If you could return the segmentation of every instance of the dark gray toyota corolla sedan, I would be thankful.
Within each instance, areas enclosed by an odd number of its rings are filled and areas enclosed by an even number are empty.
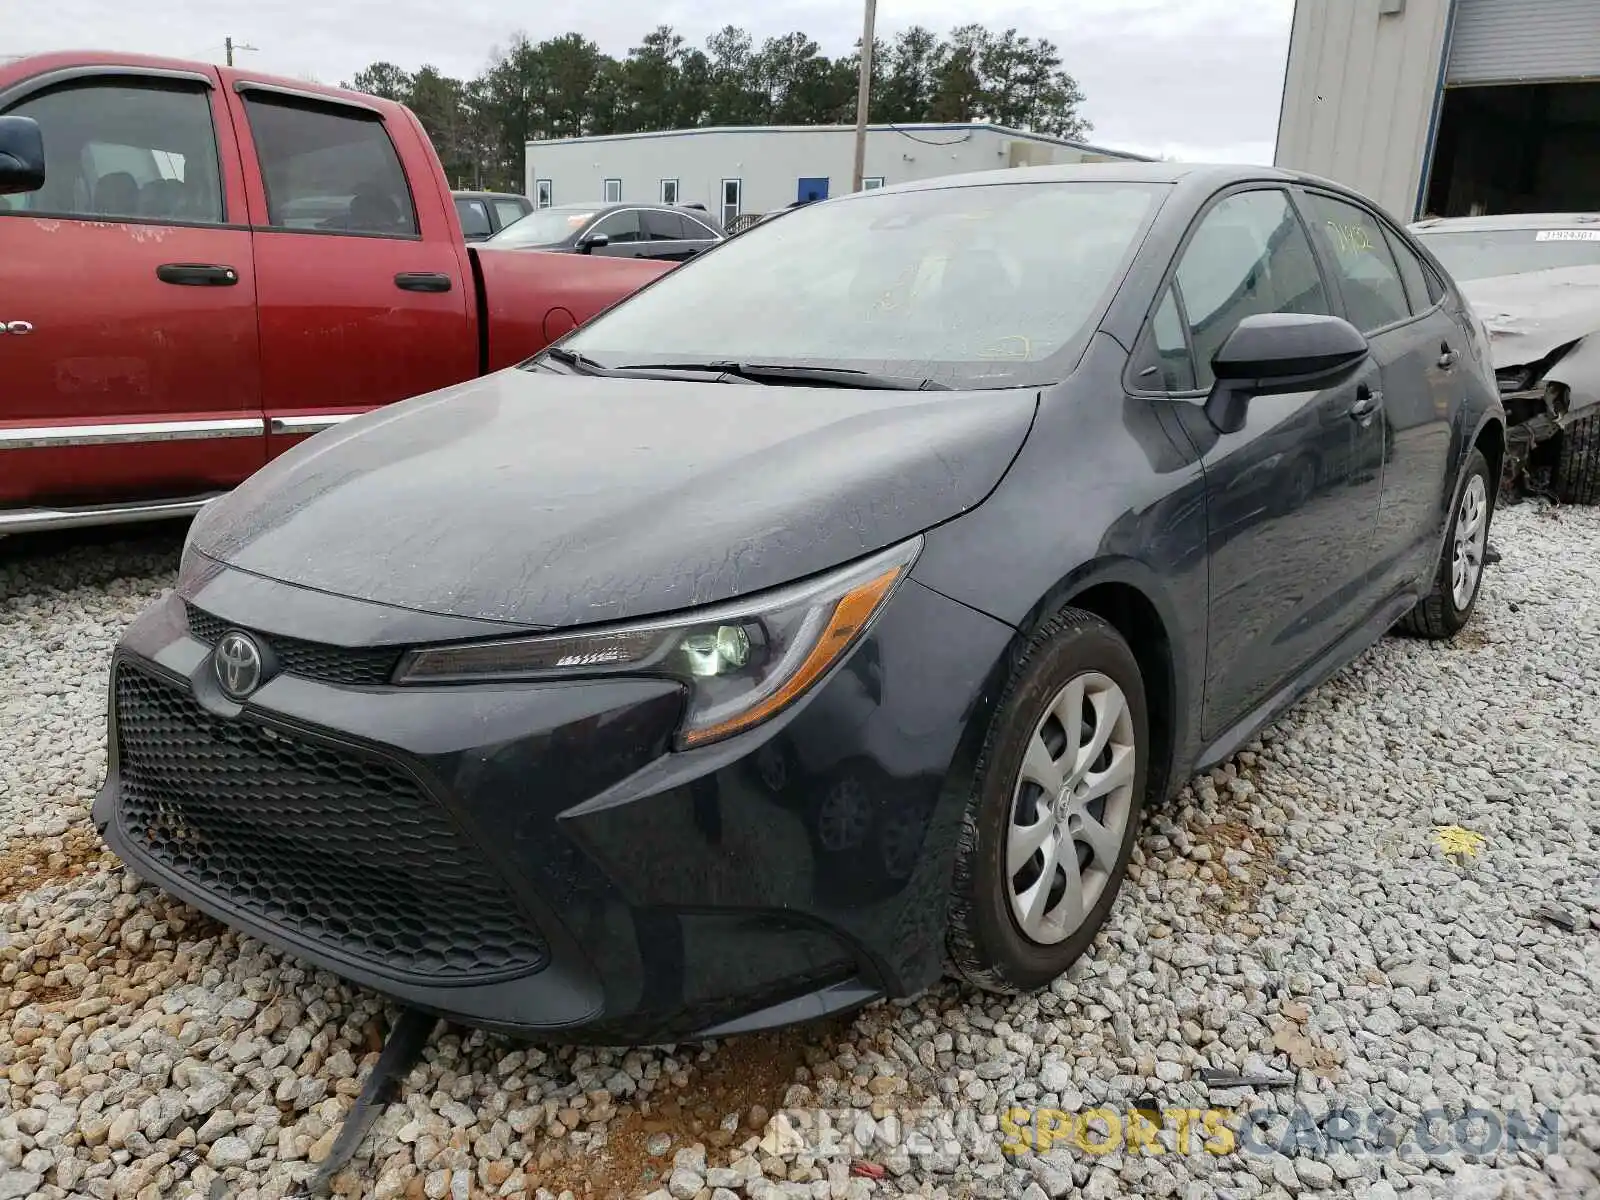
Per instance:
[[[1429,638],[1451,637],[1474,611],[1503,447],[1503,423],[1480,329],[1438,263],[1384,214],[1332,184],[1264,169],[1118,164],[986,173],[862,193],[798,209],[662,277],[521,367],[372,413],[317,436],[202,512],[189,536],[178,588],[128,630],[111,666],[110,773],[94,814],[109,843],[138,873],[242,930],[424,1010],[545,1039],[671,1040],[791,1022],[926,988],[946,969],[1001,992],[1043,986],[1086,950],[1115,900],[1143,809],[1239,748],[1253,731],[1396,624]]]

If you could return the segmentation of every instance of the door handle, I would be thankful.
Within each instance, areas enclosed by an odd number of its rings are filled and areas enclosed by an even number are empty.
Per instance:
[[[451,278],[447,274],[432,272],[402,272],[394,276],[395,285],[402,290],[425,293],[442,293],[449,292],[453,286]]]
[[[1365,425],[1383,403],[1383,393],[1362,384],[1358,389],[1356,402],[1347,412],[1350,417]]]
[[[1442,370],[1447,371],[1452,370],[1458,360],[1458,354],[1446,343],[1442,345],[1440,356],[1437,361],[1438,367]]]
[[[170,284],[184,286],[235,286],[239,280],[237,271],[230,266],[213,264],[169,263],[160,265],[156,269],[156,275],[159,281]]]

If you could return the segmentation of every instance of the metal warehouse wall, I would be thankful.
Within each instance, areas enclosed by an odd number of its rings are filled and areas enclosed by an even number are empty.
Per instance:
[[[1451,7],[1450,0],[1402,0],[1399,14],[1383,15],[1384,0],[1296,0],[1275,162],[1280,166],[1315,173],[1363,191],[1403,221],[1418,215],[1419,193],[1440,81]]]
[[[799,178],[828,177],[830,196],[850,191],[854,151],[853,130],[776,128],[756,130],[711,130],[528,143],[525,186],[532,197],[537,179],[551,179],[555,204],[601,202],[606,178],[620,179],[624,202],[657,202],[662,179],[678,179],[680,202],[701,202],[713,216],[720,215],[721,183],[726,178],[742,179],[742,212],[771,212],[797,199]],[[1011,138],[993,128],[953,128],[930,130],[869,130],[865,177],[882,177],[890,184],[1028,163],[1077,161],[1096,156],[1053,143]]]

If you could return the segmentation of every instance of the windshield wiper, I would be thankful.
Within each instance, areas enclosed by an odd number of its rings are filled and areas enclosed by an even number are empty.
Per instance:
[[[596,375],[612,375],[614,370],[581,353],[562,347],[550,347],[543,352],[543,356],[554,360],[580,373]]]
[[[951,390],[949,386],[932,379],[884,375],[848,368],[803,365],[751,363],[731,360],[714,360],[702,362],[678,362],[653,364],[616,370],[701,370],[760,382],[783,381],[806,382],[852,388],[879,390]]]

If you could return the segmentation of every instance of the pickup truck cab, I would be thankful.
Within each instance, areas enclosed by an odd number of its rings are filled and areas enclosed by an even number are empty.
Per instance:
[[[511,193],[457,190],[452,194],[465,239],[469,244],[486,240],[534,210],[534,204],[528,197]]]
[[[672,265],[640,260],[499,252],[467,246],[445,174],[421,125],[407,108],[380,98],[226,67],[144,57],[62,52],[0,65],[0,534],[190,514],[300,440],[351,416],[520,362]]]

